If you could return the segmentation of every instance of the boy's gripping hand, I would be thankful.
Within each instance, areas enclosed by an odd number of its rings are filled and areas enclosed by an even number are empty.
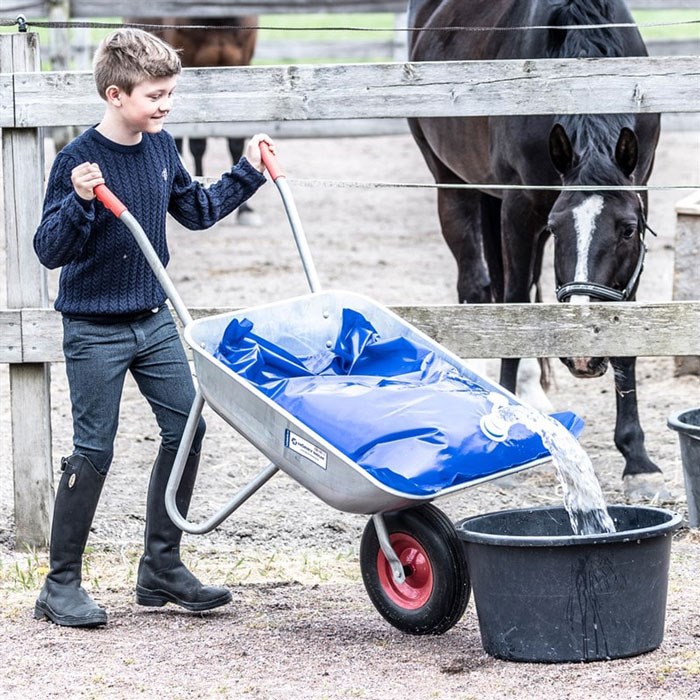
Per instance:
[[[71,172],[71,181],[75,191],[78,196],[85,201],[89,201],[93,200],[95,196],[93,191],[94,187],[105,182],[98,164],[86,162],[75,167]]]
[[[264,173],[266,169],[261,157],[259,142],[266,142],[269,146],[270,150],[275,154],[275,148],[274,143],[270,137],[263,133],[252,136],[248,143],[244,155],[254,168],[255,167],[259,172]]]

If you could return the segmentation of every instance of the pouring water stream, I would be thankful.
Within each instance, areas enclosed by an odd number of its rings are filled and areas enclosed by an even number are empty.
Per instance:
[[[569,516],[574,534],[581,535],[612,533],[616,531],[615,525],[608,513],[604,497],[590,459],[574,435],[553,418],[523,405],[510,405],[501,394],[493,394],[488,397],[494,402],[493,411],[482,421],[482,425],[491,435],[505,440],[511,427],[520,424],[540,437],[544,446],[550,453],[563,489],[564,506]]]

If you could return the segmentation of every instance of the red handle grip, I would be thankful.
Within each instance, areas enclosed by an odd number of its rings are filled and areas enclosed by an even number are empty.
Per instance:
[[[127,210],[127,208],[109,189],[106,185],[101,184],[94,187],[93,191],[97,199],[110,211],[118,218],[120,217],[123,212]]]
[[[270,148],[269,144],[262,140],[259,144],[262,160],[270,175],[273,181],[277,180],[280,177],[286,177],[280,166],[276,157]]]

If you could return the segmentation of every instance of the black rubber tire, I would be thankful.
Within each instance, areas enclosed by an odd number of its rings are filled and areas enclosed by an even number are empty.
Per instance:
[[[413,595],[411,568],[404,566],[408,577],[403,587],[397,585],[390,576],[387,560],[381,551],[373,521],[369,520],[362,537],[360,547],[360,564],[364,584],[370,599],[378,611],[388,622],[401,631],[416,635],[439,635],[452,628],[462,618],[470,597],[470,585],[466,561],[454,525],[444,513],[430,503],[384,515],[389,537],[405,544],[415,541],[428,561],[422,565],[430,570],[431,580],[430,585],[421,584],[417,576],[417,596],[412,600],[402,594],[403,589]]]

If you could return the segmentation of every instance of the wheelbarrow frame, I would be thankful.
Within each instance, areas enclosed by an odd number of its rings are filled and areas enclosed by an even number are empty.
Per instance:
[[[342,511],[369,514],[375,531],[366,528],[363,543],[375,535],[386,563],[376,562],[377,569],[388,564],[388,571],[369,583],[364,569],[365,585],[380,613],[397,627],[418,634],[443,631],[453,625],[464,611],[468,596],[459,587],[469,587],[467,570],[458,571],[451,595],[454,599],[448,614],[417,622],[402,618],[404,600],[402,589],[406,581],[407,567],[397,554],[392,543],[397,541],[389,531],[384,515],[390,515],[396,527],[398,512],[411,508],[430,526],[447,533],[449,521],[439,511],[416,508],[441,496],[549,461],[548,457],[426,494],[403,493],[384,484],[214,356],[217,344],[231,319],[245,317],[263,325],[289,318],[290,309],[314,315],[320,323],[337,318],[343,306],[359,311],[384,334],[413,335],[460,371],[469,371],[460,359],[392,312],[361,295],[348,292],[322,291],[301,221],[284,175],[265,142],[260,144],[264,162],[281,195],[311,292],[304,296],[197,320],[193,319],[140,224],[104,184],[95,188],[96,197],[125,224],[137,242],[183,325],[185,340],[192,349],[196,381],[196,392],[165,492],[165,504],[169,517],[178,528],[191,534],[204,534],[214,529],[244,503],[281,469],[329,505]],[[178,511],[176,496],[205,403],[269,459],[270,463],[260,471],[219,510],[201,523],[192,523]],[[455,536],[436,552],[448,569],[462,569]],[[422,557],[420,541],[404,538],[400,546]],[[494,384],[494,390],[509,395],[502,387]],[[391,609],[396,604],[400,609],[399,618]]]

